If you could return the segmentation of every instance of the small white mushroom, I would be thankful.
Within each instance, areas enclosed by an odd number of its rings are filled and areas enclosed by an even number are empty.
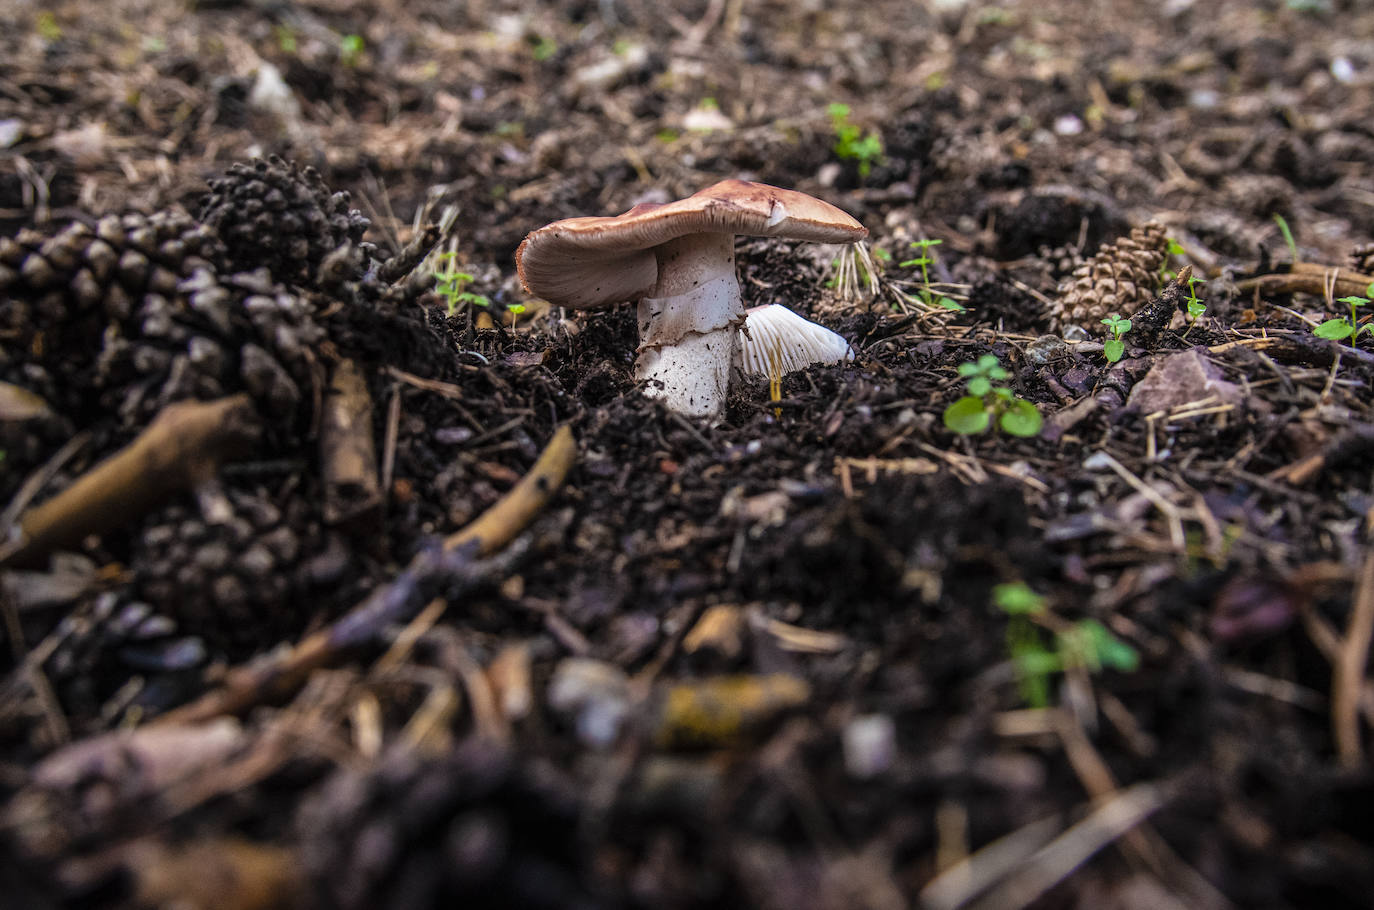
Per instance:
[[[866,229],[842,210],[800,192],[736,180],[725,180],[675,203],[638,205],[620,216],[569,218],[530,232],[516,253],[517,266],[524,289],[558,305],[593,310],[637,299],[640,339],[634,377],[645,382],[645,393],[662,399],[671,410],[693,417],[716,417],[723,408],[732,369],[751,370],[739,345],[739,328],[747,320],[734,270],[734,235],[767,236],[830,243],[856,242],[868,235]],[[830,356],[837,344],[804,331],[805,341],[793,338],[800,330],[778,315],[764,315],[759,334],[778,347],[786,371],[814,362],[837,362],[843,355]],[[821,359],[802,362],[807,350],[825,351]],[[833,336],[778,306],[796,322]]]

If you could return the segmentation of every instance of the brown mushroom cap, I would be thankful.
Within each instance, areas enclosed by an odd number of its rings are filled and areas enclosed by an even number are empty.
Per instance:
[[[646,296],[657,283],[658,265],[652,248],[681,236],[704,233],[764,236],[827,243],[853,243],[867,237],[867,230],[853,218],[836,207],[801,192],[729,178],[681,200],[665,204],[643,203],[618,216],[576,217],[555,222],[529,233],[516,252],[517,269],[524,289],[557,305],[583,309],[597,309]]]

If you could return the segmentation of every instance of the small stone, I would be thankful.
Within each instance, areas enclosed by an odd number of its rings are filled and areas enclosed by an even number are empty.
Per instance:
[[[1025,353],[1028,361],[1037,365],[1042,365],[1067,356],[1069,353],[1068,346],[1064,339],[1057,335],[1047,334],[1039,337],[1026,346]]]
[[[630,710],[629,679],[619,668],[607,663],[585,658],[566,658],[558,664],[548,686],[546,697],[551,708],[559,713],[572,716],[579,739],[592,747],[603,748],[613,745]]]
[[[842,743],[846,770],[853,777],[864,780],[873,778],[889,769],[896,755],[895,725],[890,716],[875,714],[856,717],[847,724],[843,732]]]
[[[1142,380],[1132,388],[1127,404],[1145,414],[1168,411],[1210,398],[1213,405],[1239,405],[1245,400],[1245,393],[1239,386],[1223,378],[1220,369],[1210,362],[1199,348],[1160,357]]]

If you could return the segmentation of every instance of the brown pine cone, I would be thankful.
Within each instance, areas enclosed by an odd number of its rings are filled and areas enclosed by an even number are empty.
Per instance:
[[[221,257],[223,251],[214,234],[182,212],[169,211],[147,216],[139,214],[103,217],[93,229],[82,222],[72,223],[52,236],[26,228],[12,238],[0,238],[0,330],[5,331],[7,344],[37,352],[45,348],[89,347],[98,340],[107,320],[128,318],[145,293],[174,294],[178,281]]]
[[[347,192],[332,193],[314,167],[300,168],[273,155],[270,159],[232,165],[226,176],[210,182],[210,193],[200,209],[200,219],[220,236],[227,248],[227,268],[236,271],[266,267],[279,283],[310,285],[328,257],[332,271],[338,271],[341,256],[352,259],[349,278],[361,277],[364,255],[372,249],[361,240],[370,222],[358,211],[349,207],[350,198]]]
[[[208,522],[193,505],[171,504],[149,518],[135,540],[129,564],[137,568],[133,583],[137,595],[158,609],[176,617],[184,630],[200,635],[216,650],[237,654],[266,642],[300,635],[314,607],[299,608],[307,589],[338,584],[348,567],[330,577],[321,577],[321,556],[329,551],[331,542],[317,515],[311,515],[301,499],[294,499],[284,512],[265,489],[232,489],[225,493],[233,511],[225,521]]]
[[[216,234],[184,213],[168,211],[150,215],[106,216],[93,229],[78,221],[50,235],[28,229],[0,241],[0,381],[12,383],[44,399],[59,414],[83,426],[113,412],[127,430],[142,426],[166,403],[189,398],[207,399],[246,389],[270,419],[292,419],[314,381],[311,348],[323,337],[311,303],[274,282],[266,270],[227,274],[214,265],[226,257]]]
[[[1063,245],[1057,247],[1041,246],[1036,254],[1044,261],[1051,278],[1059,282],[1071,274],[1085,262],[1081,249],[1075,246]]]
[[[1077,268],[1061,285],[1050,315],[1056,331],[1071,323],[1096,332],[1100,327],[1100,321],[1110,313],[1129,314],[1152,299],[1162,284],[1161,270],[1168,257],[1168,231],[1162,223],[1153,220],[1133,230],[1127,237],[1103,247],[1090,259]]]
[[[492,743],[473,738],[434,758],[398,746],[368,769],[340,768],[301,805],[296,820],[300,853],[321,910],[391,910],[395,908],[467,907],[590,908],[621,903],[596,901],[582,889],[585,870],[574,839],[567,834],[577,823],[581,795],[575,783],[552,768],[522,765],[514,754]]]
[[[63,618],[52,634],[55,645],[43,667],[70,717],[95,717],[117,689],[126,683],[131,674],[174,674],[203,665],[207,655],[204,643],[198,637],[181,634],[175,621],[148,604],[130,598],[127,590],[103,592],[77,606]]]

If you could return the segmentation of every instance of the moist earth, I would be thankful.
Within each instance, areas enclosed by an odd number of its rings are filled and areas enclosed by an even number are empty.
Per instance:
[[[1357,301],[1374,291],[1374,14],[1361,2],[980,3],[584,2],[16,3],[0,14],[0,493],[5,507],[0,713],[0,878],[10,907],[904,907],[1370,907],[1374,875],[1367,657],[1374,626],[1374,333]],[[849,338],[856,359],[736,387],[718,423],[682,419],[634,388],[634,307],[576,315],[522,292],[512,257],[525,233],[550,221],[676,199],[731,176],[798,189],[841,207],[870,229],[864,251],[741,237],[735,252],[746,306],[781,303]],[[76,530],[36,551],[14,533],[74,489]],[[964,434],[946,412],[993,363],[990,430]],[[494,546],[442,542],[516,500],[531,506]],[[1044,426],[1025,436],[995,426],[1008,400],[1034,404]],[[1353,311],[1358,335],[1332,339],[1316,329]],[[133,467],[82,492],[109,462]],[[1133,319],[1118,340],[1101,320]]]

